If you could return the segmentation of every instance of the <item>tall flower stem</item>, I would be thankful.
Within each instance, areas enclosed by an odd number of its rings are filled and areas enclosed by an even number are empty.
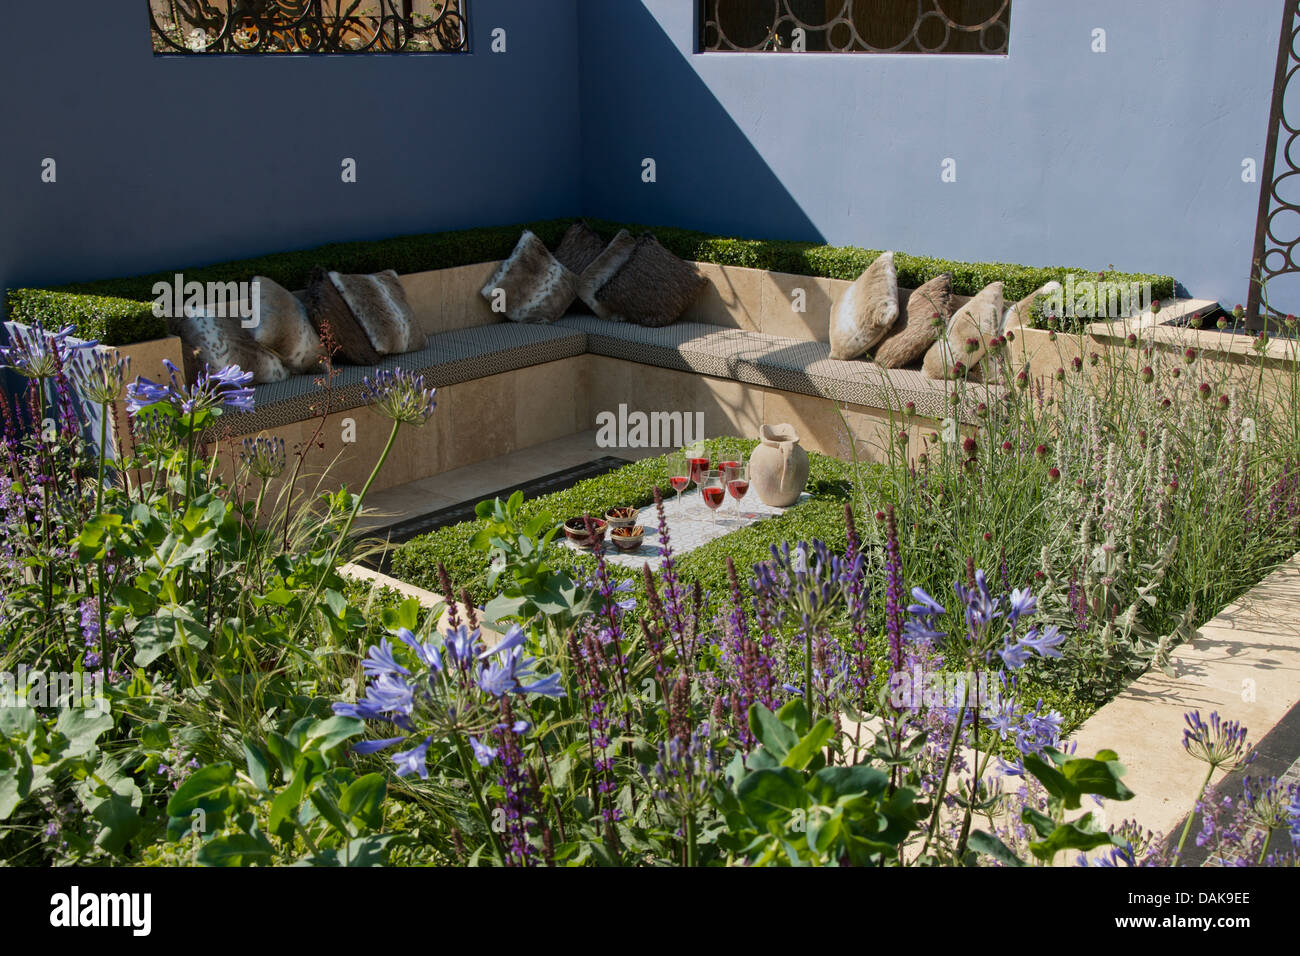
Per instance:
[[[377,476],[382,469],[394,445],[401,423],[395,420],[384,448],[355,502],[347,518],[330,551],[328,559],[307,600],[304,604],[302,613],[290,636],[291,640],[298,634],[314,607],[329,573],[333,569],[339,553],[350,532],[355,520],[361,509],[365,499]]]
[[[935,802],[926,837],[920,855],[924,857],[937,830],[941,808],[951,769],[959,743],[968,703],[964,698],[957,714],[953,732],[945,759],[941,777],[934,795]]]
[[[491,815],[482,796],[477,775],[474,771],[472,761],[466,749],[465,743],[459,734],[454,734],[453,738],[465,778],[474,797],[477,807],[486,827],[500,865],[506,867],[506,856],[498,835],[493,827]]]
[[[96,599],[101,669],[106,672],[108,667],[105,621],[106,577],[103,560],[97,563],[97,588]],[[102,514],[106,458],[107,427],[110,405],[106,401],[101,407],[101,416],[99,442],[98,482],[95,514],[97,518]]]
[[[1211,765],[1185,822],[1175,853],[1175,859],[1181,859],[1182,851],[1196,814],[1196,809],[1203,798],[1215,771],[1215,766]]]

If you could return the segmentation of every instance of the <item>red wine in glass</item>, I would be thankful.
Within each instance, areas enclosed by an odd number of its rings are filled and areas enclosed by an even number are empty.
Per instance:
[[[723,473],[717,470],[710,470],[703,476],[703,483],[701,487],[701,495],[706,505],[714,514],[713,520],[716,527],[717,520],[716,512],[725,500],[726,492]]]
[[[669,460],[669,482],[676,495],[676,499],[679,503],[682,493],[690,483],[692,473],[691,466],[686,455],[682,453],[674,453]]]
[[[690,473],[691,481],[698,486],[702,484],[701,478],[703,474],[709,470],[710,460],[708,457],[690,457],[688,460],[690,467]]]
[[[748,492],[750,475],[748,461],[734,463],[725,472],[727,493],[735,500],[734,511],[737,520],[740,516],[739,509],[739,502]]]

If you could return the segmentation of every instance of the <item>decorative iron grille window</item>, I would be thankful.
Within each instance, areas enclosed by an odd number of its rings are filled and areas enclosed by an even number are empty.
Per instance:
[[[967,54],[1004,55],[1008,52],[1011,0],[704,0],[701,4],[700,50],[704,52],[792,52]]]
[[[451,53],[468,52],[467,0],[148,0],[154,48],[156,54]]]

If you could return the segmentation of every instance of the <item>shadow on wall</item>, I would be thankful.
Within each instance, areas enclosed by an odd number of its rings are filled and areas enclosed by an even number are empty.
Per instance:
[[[646,7],[638,1],[609,4],[608,0],[580,0],[578,17],[583,78],[581,116],[599,119],[582,125],[582,162],[583,214],[609,219],[696,228],[728,235],[826,242],[823,236]],[[601,82],[600,78],[632,71],[655,82],[632,85]],[[708,133],[684,152],[679,141],[685,136],[699,136],[699,130]],[[657,158],[653,182],[645,182],[645,160]],[[681,15],[695,17],[694,3],[680,2]],[[687,165],[676,158],[688,154]]]

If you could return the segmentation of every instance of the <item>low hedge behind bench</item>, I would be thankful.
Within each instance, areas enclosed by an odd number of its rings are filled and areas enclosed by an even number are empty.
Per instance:
[[[312,269],[320,264],[345,273],[370,273],[392,268],[402,275],[507,258],[525,227],[553,248],[573,220],[566,218],[519,224],[344,243],[141,276],[71,284],[54,290],[10,289],[8,300],[11,317],[24,322],[42,314],[47,324],[72,324],[80,336],[102,339],[106,344],[121,345],[165,335],[164,323],[150,312],[155,282],[173,282],[176,271],[184,274],[186,281],[209,282],[244,281],[261,274],[292,290],[305,287]],[[881,251],[797,241],[730,238],[681,228],[588,220],[607,239],[622,227],[636,233],[652,231],[666,247],[682,258],[725,265],[848,280],[856,279]],[[1090,275],[1093,270],[1033,267],[1004,263],[970,263],[899,253],[895,256],[900,286],[913,289],[944,271],[952,274],[955,293],[972,296],[991,281],[1003,280],[1007,301],[1016,301],[1051,280],[1063,281],[1067,273]],[[1154,299],[1169,299],[1175,291],[1172,276],[1134,273],[1107,273],[1108,280],[1123,283],[1150,283]]]

